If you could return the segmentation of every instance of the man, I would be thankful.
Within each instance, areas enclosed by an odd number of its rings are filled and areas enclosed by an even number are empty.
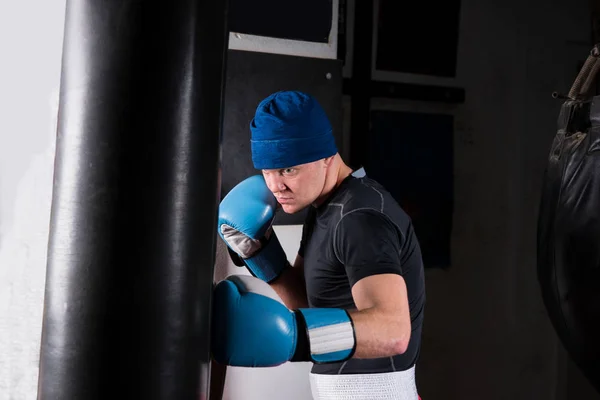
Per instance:
[[[385,188],[359,171],[354,172],[344,163],[337,150],[329,121],[323,109],[312,96],[298,91],[276,92],[260,102],[251,124],[251,147],[253,164],[262,174],[251,177],[237,185],[220,203],[218,231],[233,253],[237,254],[253,276],[231,276],[218,284],[214,292],[213,356],[222,364],[252,367],[274,366],[289,361],[309,361],[314,363],[310,378],[314,399],[376,399],[418,400],[414,370],[419,355],[425,298],[424,275],[420,247],[409,218]],[[299,251],[293,266],[289,264],[271,225],[278,207],[287,213],[296,213],[308,207]]]

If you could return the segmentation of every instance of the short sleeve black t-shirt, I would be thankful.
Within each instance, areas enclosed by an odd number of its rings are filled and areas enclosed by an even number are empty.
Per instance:
[[[299,253],[304,259],[304,269],[309,307],[356,309],[351,292],[352,286],[361,279],[371,275],[389,273],[402,275],[406,284],[410,309],[412,332],[407,351],[401,355],[376,359],[351,359],[342,363],[314,365],[311,372],[323,374],[348,374],[389,372],[406,370],[415,364],[419,356],[425,299],[424,273],[420,247],[409,217],[389,193],[377,182],[367,177],[356,177],[351,175],[338,186],[324,204],[309,210],[304,226]]]

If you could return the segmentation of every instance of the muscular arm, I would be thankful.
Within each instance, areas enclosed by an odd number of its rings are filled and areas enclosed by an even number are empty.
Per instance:
[[[338,225],[335,244],[336,254],[344,266],[352,287],[352,295],[357,310],[349,312],[354,326],[356,339],[355,358],[375,358],[392,356],[404,353],[407,349],[411,333],[411,320],[406,286],[403,276],[403,269],[400,255],[404,238],[395,225],[385,215],[373,210],[365,210],[345,216]]]
[[[276,280],[271,283],[271,286],[283,301],[288,308],[293,309],[308,307],[308,303],[304,278],[303,259],[300,255],[297,255],[294,265],[290,268],[286,268],[281,275]]]
[[[387,357],[404,353],[407,349],[411,333],[411,322],[405,282],[401,275],[394,274],[381,274],[367,277],[360,280],[352,287],[352,294],[358,310],[349,312],[355,328],[356,340],[356,347],[354,358],[372,358]]]

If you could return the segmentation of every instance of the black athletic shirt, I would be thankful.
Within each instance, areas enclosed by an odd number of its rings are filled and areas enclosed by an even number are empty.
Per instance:
[[[304,270],[309,306],[319,308],[331,308],[356,309],[351,292],[352,286],[361,279],[375,274],[390,273],[402,275],[406,283],[411,316],[412,332],[407,351],[394,357],[371,359],[351,359],[341,363],[315,364],[312,369],[313,374],[355,374],[391,372],[405,370],[415,365],[419,355],[425,299],[424,274],[420,247],[410,219],[393,198],[381,185],[365,176],[358,177],[353,174],[344,180],[318,209],[311,206],[304,223],[299,253],[304,259]]]

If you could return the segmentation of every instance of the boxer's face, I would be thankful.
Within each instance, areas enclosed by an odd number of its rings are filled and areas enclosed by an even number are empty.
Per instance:
[[[268,187],[275,196],[285,212],[291,214],[298,212],[310,205],[322,195],[325,185],[328,167],[332,164],[326,160],[322,159],[317,161],[282,169],[277,169],[263,170],[262,172]]]

